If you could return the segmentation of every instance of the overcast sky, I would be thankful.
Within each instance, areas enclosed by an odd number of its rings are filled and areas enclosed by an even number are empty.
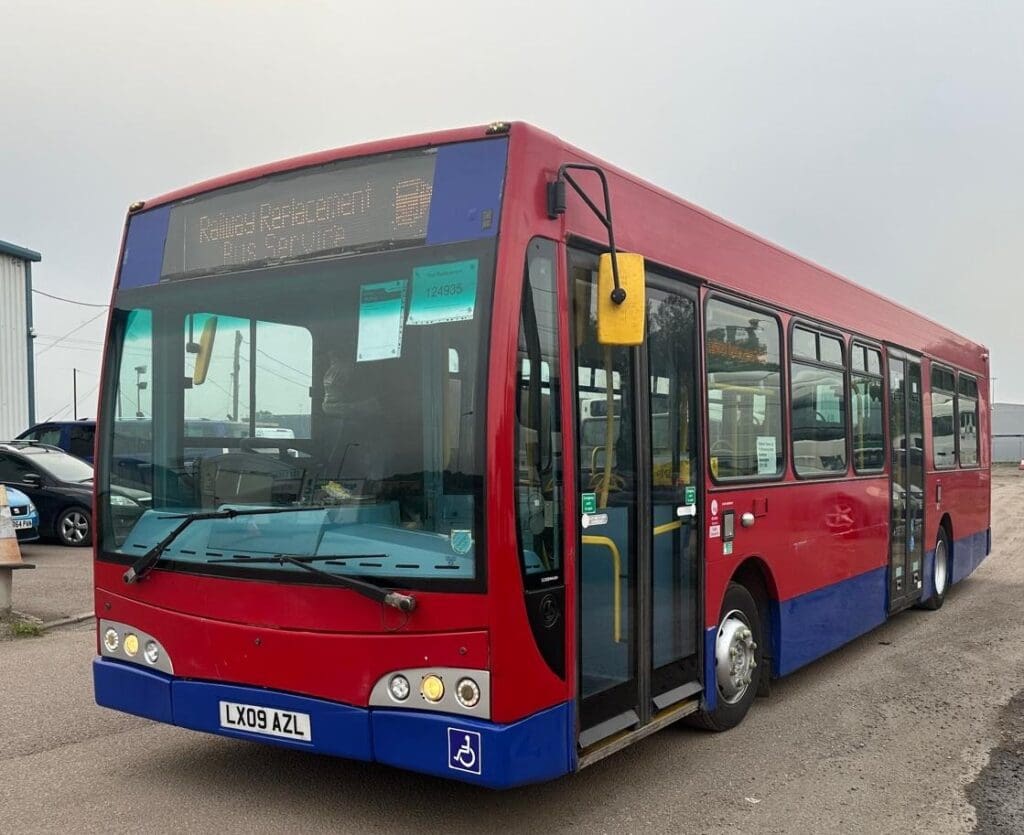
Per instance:
[[[369,3],[302,0],[153,0],[149,2],[0,0],[0,238],[43,253],[33,272],[37,289],[87,302],[107,303],[127,204],[218,174],[292,155],[377,138],[502,119],[525,119],[850,278],[908,305],[991,347],[996,399],[1024,402],[1020,320],[1024,299],[1018,265],[1024,237],[1024,2],[705,2],[445,2]],[[37,417],[71,416],[71,368],[81,370],[79,415],[93,415],[104,313],[36,296]],[[99,317],[56,346],[55,339],[99,313]]]

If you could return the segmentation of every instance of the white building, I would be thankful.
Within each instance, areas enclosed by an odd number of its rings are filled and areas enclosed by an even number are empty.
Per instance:
[[[1017,463],[1024,460],[1024,404],[997,403],[992,408],[992,461],[997,462],[1008,462]]]
[[[41,261],[40,253],[0,241],[0,440],[9,440],[35,423],[31,263]]]

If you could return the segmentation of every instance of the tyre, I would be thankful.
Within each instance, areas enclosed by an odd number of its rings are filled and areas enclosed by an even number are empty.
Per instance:
[[[948,537],[944,528],[940,526],[937,538],[932,566],[932,582],[934,591],[932,596],[927,600],[920,603],[921,607],[930,610],[937,610],[942,606],[949,587],[951,575],[951,564]]]
[[[762,663],[764,642],[762,618],[754,599],[746,587],[737,583],[730,583],[723,602],[715,647],[715,681],[706,683],[707,687],[715,687],[717,699],[714,711],[697,713],[694,724],[713,731],[725,731],[738,725],[749,710],[756,696],[764,670]]]
[[[55,531],[57,538],[62,545],[73,547],[82,547],[90,545],[92,540],[91,513],[83,507],[72,507],[62,512],[58,518],[55,527]]]

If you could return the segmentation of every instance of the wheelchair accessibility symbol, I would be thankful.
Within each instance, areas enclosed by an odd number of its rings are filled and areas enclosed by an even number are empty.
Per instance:
[[[481,774],[481,737],[479,732],[471,731],[452,727],[448,727],[448,768],[479,775]]]

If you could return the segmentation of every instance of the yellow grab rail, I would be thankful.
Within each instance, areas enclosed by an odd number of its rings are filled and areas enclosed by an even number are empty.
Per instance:
[[[606,547],[610,551],[613,571],[613,640],[621,643],[621,554],[616,544],[610,537],[586,535],[581,538],[584,545],[593,545]]]
[[[607,548],[611,555],[613,574],[613,638],[616,643],[621,642],[621,573],[622,565],[621,554],[616,544],[611,538],[604,536],[584,535],[581,542],[585,545],[595,545]],[[653,528],[653,535],[657,536],[681,528],[683,523],[677,520]]]

